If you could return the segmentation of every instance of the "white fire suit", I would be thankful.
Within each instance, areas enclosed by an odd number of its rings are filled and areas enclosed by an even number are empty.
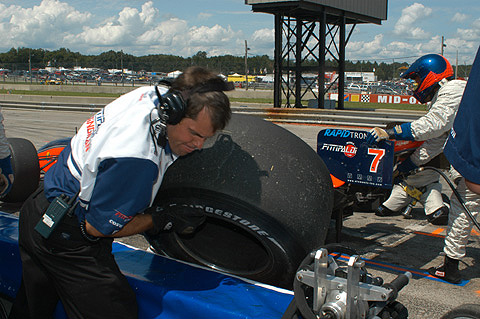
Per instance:
[[[471,230],[472,232],[473,223],[467,215],[454,194],[450,197],[451,204],[448,225],[445,241],[444,251],[448,257],[455,259],[462,259],[466,254],[466,247]],[[480,210],[480,195],[469,190],[466,186],[464,178],[452,167],[450,172],[451,176],[461,176],[455,180],[458,182],[457,190],[469,211],[471,212],[473,216],[477,217]]]
[[[406,135],[410,134],[410,139],[425,141],[410,157],[412,163],[418,166],[425,164],[441,153],[449,132],[453,125],[454,119],[460,103],[466,83],[466,81],[460,80],[453,80],[449,81],[445,79],[439,82],[440,87],[430,103],[430,107],[428,113],[416,120],[406,125],[402,125],[402,129],[407,129]],[[439,174],[431,170],[426,170],[407,177],[406,182],[410,185],[418,188],[426,186],[426,190],[423,194],[420,200],[425,209],[425,214],[428,215],[433,213],[444,205],[441,194],[441,185],[439,182]],[[407,205],[411,200],[400,185],[394,185],[390,196],[382,205],[393,211],[398,211]]]

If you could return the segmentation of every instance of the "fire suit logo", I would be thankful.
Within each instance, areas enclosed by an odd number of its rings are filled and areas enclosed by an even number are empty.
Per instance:
[[[351,142],[347,142],[344,149],[344,155],[350,158],[352,158],[356,155],[358,148]]]
[[[105,120],[104,114],[104,110],[102,109],[89,119],[85,122],[87,134],[85,141],[85,150],[86,152],[90,149],[91,145],[91,140],[93,137],[97,132],[99,128]]]

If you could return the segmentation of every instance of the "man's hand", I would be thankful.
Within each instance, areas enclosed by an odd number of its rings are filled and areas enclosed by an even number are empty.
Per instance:
[[[419,168],[416,164],[415,165],[409,156],[408,158],[398,164],[394,170],[393,175],[393,183],[397,185],[400,181],[404,179],[409,175],[415,170]]]
[[[387,131],[379,127],[375,127],[371,129],[367,137],[367,143],[370,144],[374,144],[379,142],[382,140],[388,139],[389,137],[389,135]]]
[[[173,230],[180,235],[186,235],[191,234],[206,221],[206,217],[202,209],[201,209],[188,206],[176,205],[165,207],[152,207],[152,209],[153,231],[156,234],[160,232]],[[148,209],[145,213],[150,213]]]
[[[11,156],[9,156],[3,159],[0,159],[0,198],[4,197],[8,194],[12,187],[14,180],[14,175],[11,163]]]
[[[412,160],[410,156],[403,161],[398,164],[396,168],[397,171],[403,174],[408,174],[414,170],[418,168],[418,167]]]

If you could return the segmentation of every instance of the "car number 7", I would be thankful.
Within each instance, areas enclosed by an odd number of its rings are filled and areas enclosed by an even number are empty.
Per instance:
[[[383,149],[378,149],[368,148],[368,155],[374,155],[374,157],[371,163],[370,168],[370,172],[376,173],[377,172],[380,161],[384,156],[385,154],[385,150]]]

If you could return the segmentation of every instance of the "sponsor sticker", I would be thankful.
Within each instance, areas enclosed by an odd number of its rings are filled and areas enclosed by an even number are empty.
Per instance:
[[[368,145],[366,140],[369,133],[365,131],[337,129],[326,129],[319,132],[317,138],[317,152],[324,162],[329,170],[331,175],[340,180],[349,183],[368,185],[378,187],[391,188],[392,186],[394,143],[390,141],[383,141],[375,145]]]

